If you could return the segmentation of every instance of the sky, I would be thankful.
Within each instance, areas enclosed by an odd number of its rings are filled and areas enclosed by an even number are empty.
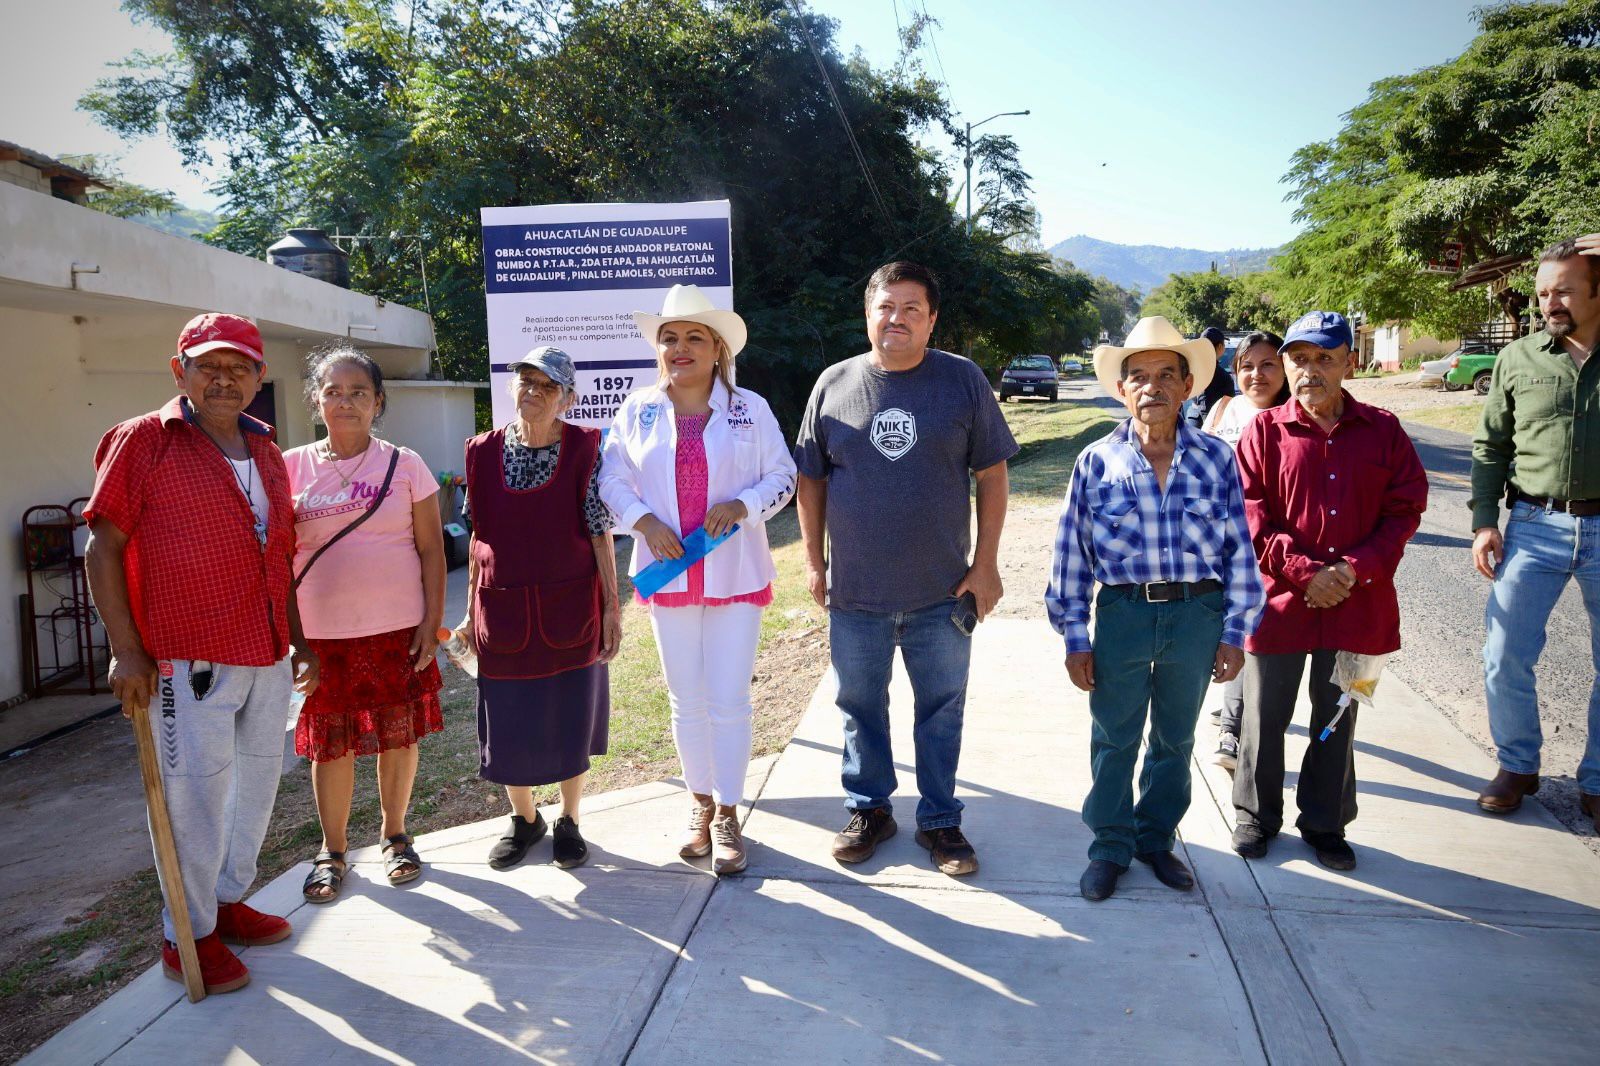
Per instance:
[[[1449,60],[1473,38],[1472,0],[1027,0],[809,0],[810,9],[838,20],[837,45],[846,53],[859,49],[876,66],[890,65],[898,50],[897,24],[923,8],[939,23],[918,54],[930,75],[942,81],[962,122],[1026,108],[1031,115],[996,119],[980,132],[1006,132],[1018,140],[1023,165],[1032,175],[1046,246],[1080,233],[1111,242],[1217,249],[1276,246],[1297,232],[1280,180],[1295,149],[1336,134],[1342,114],[1363,100],[1372,81]],[[12,44],[0,69],[0,137],[52,155],[83,152],[115,154],[127,179],[174,192],[185,205],[217,209],[207,186],[213,175],[186,170],[178,154],[158,138],[125,143],[75,108],[78,97],[134,48],[163,52],[169,44],[158,31],[132,22],[115,0],[0,0],[0,35]],[[948,152],[941,137],[929,142]]]

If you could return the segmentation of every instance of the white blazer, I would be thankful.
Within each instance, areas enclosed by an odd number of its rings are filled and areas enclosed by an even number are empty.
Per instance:
[[[764,526],[794,496],[797,469],[779,426],[765,399],[746,389],[736,387],[731,397],[719,381],[713,386],[704,438],[708,472],[707,507],[737,498],[749,512],[737,532],[705,558],[704,589],[708,597],[725,598],[756,592],[771,582],[776,574]],[[653,386],[631,393],[621,405],[605,438],[599,491],[623,530],[634,536],[630,577],[655,560],[647,542],[633,527],[647,514],[653,514],[678,534],[681,530],[676,487],[676,418],[671,398],[664,388]],[[667,593],[687,591],[687,575],[681,575],[661,590]]]

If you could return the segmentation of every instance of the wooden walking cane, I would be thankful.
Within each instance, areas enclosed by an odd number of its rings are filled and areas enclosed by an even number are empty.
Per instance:
[[[190,1002],[199,1002],[206,994],[188,910],[180,866],[151,728],[148,705],[135,705],[132,717],[151,830],[160,876],[173,925],[182,969],[183,982]]]

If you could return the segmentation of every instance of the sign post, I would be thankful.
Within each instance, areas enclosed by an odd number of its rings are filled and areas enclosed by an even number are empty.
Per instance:
[[[732,309],[731,229],[729,200],[667,204],[589,204],[486,208],[481,210],[494,424],[503,426],[515,416],[507,385],[507,365],[538,345],[555,345],[571,355],[576,369],[578,397],[566,420],[576,425],[606,428],[626,394],[656,381],[656,359],[651,345],[639,335],[630,313],[640,310],[658,311],[666,293],[674,284],[696,284],[718,309]]]

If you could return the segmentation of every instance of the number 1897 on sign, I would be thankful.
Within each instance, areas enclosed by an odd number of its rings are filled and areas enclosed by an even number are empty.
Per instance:
[[[624,376],[605,376],[597,377],[594,382],[594,388],[601,392],[626,392],[632,390],[634,382],[634,375]]]

